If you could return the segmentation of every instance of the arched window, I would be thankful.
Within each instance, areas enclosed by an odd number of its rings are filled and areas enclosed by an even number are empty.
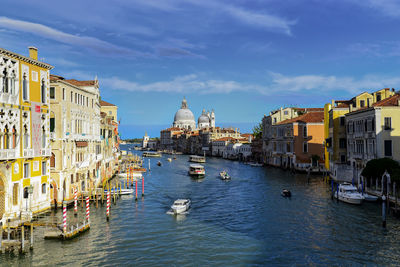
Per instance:
[[[24,129],[23,141],[24,143],[24,149],[28,149],[29,147],[29,135],[28,130],[26,125],[25,124]]]
[[[9,91],[9,80],[8,75],[7,68],[4,68],[3,75],[3,91],[4,93],[8,93]]]
[[[13,70],[10,80],[10,94],[14,94],[15,92],[15,86],[16,76],[14,71]]]
[[[23,84],[22,82],[23,88],[23,100],[28,100],[28,82],[26,73],[24,73],[23,78]]]
[[[55,166],[55,154],[53,153],[51,153],[50,163],[50,167],[54,168]]]
[[[14,126],[12,130],[12,148],[15,149],[16,147],[16,143],[17,139],[16,141],[17,137],[16,139],[17,132],[15,126]]]
[[[46,135],[45,128],[43,125],[42,130],[42,148],[46,148]]]
[[[42,186],[42,194],[46,194],[46,183],[43,183]]]
[[[8,126],[6,126],[4,130],[4,149],[9,149],[9,133]]]
[[[54,112],[51,112],[50,115],[50,132],[54,132],[55,128],[55,116]]]
[[[46,103],[46,86],[45,81],[43,78],[41,81],[41,97],[42,103]]]

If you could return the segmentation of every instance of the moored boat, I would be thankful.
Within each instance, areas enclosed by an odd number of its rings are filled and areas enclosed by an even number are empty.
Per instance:
[[[358,192],[356,187],[348,183],[343,183],[339,185],[338,189],[339,190],[334,193],[334,197],[342,201],[351,204],[361,205],[365,197],[360,193]]]
[[[255,167],[260,167],[264,165],[260,163],[259,163],[250,163],[250,166]]]
[[[182,213],[186,211],[190,208],[191,203],[190,199],[176,199],[171,207],[171,208],[174,213],[174,214],[178,214]]]
[[[197,178],[201,178],[205,176],[205,171],[204,166],[203,166],[199,164],[190,164],[189,171],[189,175],[190,175]]]
[[[364,200],[370,202],[374,202],[378,200],[378,197],[373,195],[371,195],[367,193],[363,193]]]

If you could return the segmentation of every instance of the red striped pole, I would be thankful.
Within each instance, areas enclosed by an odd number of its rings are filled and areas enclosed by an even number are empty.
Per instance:
[[[90,222],[90,202],[89,197],[86,197],[86,220],[89,224]]]
[[[106,211],[107,221],[109,221],[110,209],[110,188],[107,193],[107,207]]]
[[[63,232],[66,233],[67,231],[67,208],[66,201],[63,201]]]
[[[138,183],[136,178],[135,185],[135,189],[136,193],[135,196],[135,200],[137,200],[138,199],[137,194],[138,196],[137,191],[137,189]]]
[[[144,178],[142,175],[142,198],[144,195]]]
[[[74,214],[77,215],[78,208],[77,207],[78,202],[77,197],[77,188],[75,188],[74,191]]]

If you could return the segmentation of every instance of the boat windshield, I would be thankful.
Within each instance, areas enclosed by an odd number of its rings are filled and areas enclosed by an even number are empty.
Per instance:
[[[358,193],[358,191],[354,189],[346,189],[345,192],[348,193]]]

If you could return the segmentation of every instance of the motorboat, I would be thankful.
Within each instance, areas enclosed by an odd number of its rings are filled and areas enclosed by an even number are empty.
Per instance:
[[[264,165],[261,163],[250,163],[250,166],[255,167],[261,167]]]
[[[227,172],[225,171],[221,171],[220,174],[220,176],[222,180],[230,180],[231,178]]]
[[[283,189],[281,193],[282,196],[285,197],[291,197],[291,191],[286,189]]]
[[[158,166],[162,166],[162,164],[159,160],[157,163]]]
[[[168,162],[172,162],[172,158],[168,158],[168,160],[167,158]]]
[[[176,160],[177,158],[178,157],[174,156],[173,159]]]
[[[133,194],[134,190],[132,189],[124,189],[120,188],[122,189],[116,189],[115,192],[118,194],[122,195],[126,195]],[[111,189],[110,191],[112,195],[114,192],[114,189]],[[104,193],[107,193],[108,191],[109,190],[104,190]]]
[[[206,161],[206,160],[205,156],[190,155],[189,160],[191,162],[201,163],[205,163]]]
[[[199,164],[190,164],[189,171],[189,175],[190,175],[197,178],[201,178],[205,176],[205,171],[204,166],[203,166]]]
[[[378,200],[378,197],[376,196],[371,195],[367,193],[363,193],[364,200],[370,202],[374,202]]]
[[[174,214],[178,214],[182,213],[186,211],[190,208],[191,203],[190,199],[176,199],[171,207],[171,208],[174,213]]]
[[[364,197],[361,193],[358,192],[356,187],[351,184],[347,183],[341,183],[343,184],[339,184],[338,191],[334,192],[334,197],[342,201],[347,203],[359,205],[363,203]]]

